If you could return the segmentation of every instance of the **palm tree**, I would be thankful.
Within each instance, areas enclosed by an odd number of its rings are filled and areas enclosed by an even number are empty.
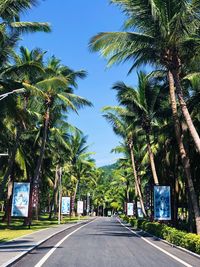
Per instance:
[[[159,86],[154,84],[145,73],[141,72],[138,75],[138,87],[135,89],[129,86],[127,86],[123,83],[118,83],[113,86],[113,89],[117,90],[117,98],[120,104],[125,106],[130,112],[130,120],[136,117],[139,127],[142,127],[146,137],[147,146],[152,173],[155,184],[159,184],[158,178],[155,165],[154,156],[151,146],[151,142],[150,139],[152,135],[152,127],[155,120],[156,109],[158,109],[158,105],[159,95],[160,90]]]
[[[44,155],[45,151],[46,143],[48,135],[48,131],[52,113],[57,107],[62,111],[67,111],[70,109],[75,111],[79,108],[86,105],[90,106],[91,104],[90,102],[84,99],[73,94],[69,86],[68,80],[63,77],[53,77],[42,80],[34,85],[31,85],[27,83],[23,83],[24,87],[38,97],[38,101],[42,99],[43,111],[43,115],[42,138],[41,142],[39,155],[36,166],[33,178],[33,197],[37,207],[38,199],[39,179]]]
[[[90,177],[90,170],[94,167],[94,163],[92,159],[91,161],[90,155],[93,153],[86,151],[88,150],[88,146],[86,144],[87,137],[82,134],[81,132],[77,131],[72,135],[71,135],[68,142],[68,146],[70,150],[69,153],[68,161],[69,167],[69,172],[74,185],[73,187],[73,191],[72,202],[75,203],[75,200],[80,187],[81,180],[85,180],[83,179],[87,177],[88,171]],[[74,212],[74,206],[72,206],[72,212]]]
[[[15,61],[13,65],[5,67],[1,72],[0,77],[1,89],[7,92],[13,89],[13,86],[15,86],[14,88],[18,88],[22,87],[22,82],[33,82],[37,80],[38,73],[45,73],[41,65],[41,61],[43,53],[37,49],[30,51],[24,47],[20,47],[20,55],[14,54]],[[3,180],[0,187],[0,198],[2,198],[3,191],[14,166],[15,158],[16,154],[22,138],[22,134],[25,134],[30,125],[30,119],[33,118],[33,112],[27,109],[27,101],[29,96],[30,96],[29,92],[25,92],[22,96],[20,95],[16,98],[9,97],[3,101],[3,105],[6,105],[5,112],[4,116],[9,118],[9,125],[12,120],[13,127],[15,124],[15,139],[13,143],[13,147],[10,152],[9,162],[8,167]],[[16,84],[15,80],[19,81]],[[34,117],[35,120],[35,114]]]
[[[183,137],[181,125],[178,114],[178,110],[177,106],[175,93],[173,79],[172,74],[169,72],[168,76],[169,80],[170,98],[172,109],[173,118],[175,131],[176,139],[178,144],[179,152],[184,170],[187,181],[189,191],[193,209],[195,217],[197,234],[200,234],[200,214],[197,197],[194,186],[191,173],[191,169],[190,160],[186,149],[183,141]]]
[[[181,84],[181,73],[188,62],[195,58],[199,51],[199,35],[200,21],[198,15],[199,10],[196,1],[174,1],[170,5],[168,0],[153,1],[113,0],[110,2],[118,5],[127,16],[124,25],[125,30],[131,29],[130,31],[118,32],[110,32],[100,33],[91,39],[90,46],[93,51],[101,51],[102,55],[109,59],[108,64],[110,65],[130,60],[134,61],[130,73],[134,68],[143,64],[150,64],[163,67],[171,77],[171,83],[175,85],[178,98],[181,109],[189,130],[197,149],[200,154],[200,139],[192,120],[186,104]],[[137,28],[137,32],[132,30]]]
[[[129,72],[131,72],[134,68],[143,64],[150,64],[154,66],[161,67],[168,72],[168,76],[171,104],[175,127],[176,137],[179,147],[179,151],[187,178],[197,227],[197,233],[200,234],[200,217],[197,200],[192,181],[191,176],[189,160],[183,143],[178,115],[177,111],[175,93],[175,87],[181,109],[191,135],[200,154],[200,141],[199,136],[194,126],[184,98],[181,82],[181,72],[186,68],[190,61],[195,61],[194,59],[199,52],[199,39],[198,34],[200,26],[200,22],[198,17],[199,7],[196,1],[175,1],[171,4],[167,1],[143,1],[123,0],[112,0],[111,2],[120,6],[128,17],[124,24],[126,29],[131,31],[101,33],[91,39],[90,45],[93,51],[101,51],[102,55],[109,59],[108,64],[110,65],[130,60],[134,62]]]
[[[125,114],[126,112],[127,111],[119,107],[105,107],[103,110],[107,112],[104,116],[111,124],[115,133],[123,138],[125,142],[129,152],[134,176],[135,179],[136,191],[138,194],[142,209],[143,212],[146,217],[146,211],[145,211],[143,199],[140,186],[137,172],[136,168],[134,152],[134,140],[135,142],[134,135],[135,135],[134,131],[134,127],[132,123],[128,124],[120,118],[120,114]]]

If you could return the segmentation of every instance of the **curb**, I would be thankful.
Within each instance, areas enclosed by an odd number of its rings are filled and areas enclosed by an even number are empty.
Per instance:
[[[36,230],[30,233],[26,234],[23,235],[7,241],[0,243],[0,248],[4,246],[9,242],[12,242],[17,240],[21,238],[24,238],[25,237],[33,234],[36,233],[47,230],[51,228],[56,228],[60,225],[56,224],[55,225],[49,226],[49,227],[38,230]],[[88,219],[79,221],[78,220],[74,222],[70,222],[70,221],[64,224],[66,224],[66,225],[71,223],[72,225],[72,223],[77,224],[81,222],[88,221]]]
[[[153,235],[150,233],[140,229],[137,229],[141,232],[145,233],[158,240],[171,246],[172,247],[174,247],[191,255],[195,257],[200,259],[200,255],[185,248],[178,246],[167,241],[163,239]],[[125,225],[126,225],[131,228],[134,229],[131,225],[130,223],[126,223],[125,221]]]
[[[48,240],[54,236],[63,232],[75,226],[89,221],[90,220],[86,220],[86,221],[83,222],[83,221],[75,223],[75,224],[68,227],[57,232],[52,234],[49,236],[38,242],[32,247],[21,253],[15,257],[5,263],[0,266],[1,267],[7,267],[12,266],[12,264],[16,262],[22,258],[24,256],[34,249]],[[40,231],[49,229],[48,227],[47,229],[43,229]]]

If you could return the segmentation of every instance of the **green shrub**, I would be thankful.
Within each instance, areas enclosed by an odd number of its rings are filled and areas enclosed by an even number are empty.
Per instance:
[[[158,222],[141,221],[141,220],[132,219],[131,221],[131,225],[135,227],[137,227],[147,232],[160,238],[162,238],[171,243],[175,245],[180,246],[196,253],[200,254],[200,236],[195,234],[185,232]]]
[[[189,233],[185,235],[182,241],[181,246],[190,250],[194,252],[195,252],[199,253],[200,237],[200,236],[195,234]]]
[[[196,243],[196,253],[199,254],[200,254],[200,237]]]
[[[145,222],[147,223],[143,223],[143,230],[144,230],[158,237],[162,238],[163,236],[163,230],[165,226],[166,225],[163,225],[157,222]]]
[[[124,221],[124,222],[129,223],[129,219],[131,218],[127,217],[129,216],[123,215],[119,217]]]
[[[171,228],[173,227],[166,226],[166,227],[163,231],[163,238],[169,242],[176,245],[181,246],[182,242],[183,239],[186,234],[185,232],[177,230],[176,228]]]
[[[130,220],[129,221],[132,227],[137,228],[138,226],[138,220],[135,218],[130,218]]]

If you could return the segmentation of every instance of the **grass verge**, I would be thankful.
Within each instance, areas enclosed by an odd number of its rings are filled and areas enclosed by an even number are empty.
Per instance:
[[[2,223],[2,218],[3,214],[1,212],[0,214],[0,243],[6,242],[13,239],[32,233],[32,232],[51,227],[54,227],[58,225],[58,221],[56,218],[49,220],[48,215],[48,214],[41,215],[38,220],[33,220],[32,223],[31,228],[30,230],[27,226],[23,226],[23,219],[19,218],[21,219],[12,218],[10,225],[11,226],[7,226],[7,223]],[[68,217],[63,217],[61,223],[62,224],[70,223],[72,222],[76,222],[83,219],[87,219],[89,217],[72,217],[71,219]]]

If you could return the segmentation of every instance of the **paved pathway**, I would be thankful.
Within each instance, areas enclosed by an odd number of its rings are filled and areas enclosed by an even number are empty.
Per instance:
[[[42,243],[47,239],[52,236],[58,233],[70,228],[75,225],[77,225],[77,223],[70,223],[68,224],[64,224],[45,229],[37,231],[25,236],[6,243],[2,245],[0,245],[0,267],[8,266],[10,262],[11,263],[16,259],[23,256],[24,255],[29,251],[30,251],[36,246]]]
[[[139,232],[132,232],[119,223],[116,218],[98,218],[97,220],[81,226],[80,225],[50,239],[36,249],[31,251],[29,254],[13,265],[15,267],[38,267],[42,266],[47,267],[53,267],[57,266],[62,267],[137,267],[179,267],[183,266],[190,267],[200,267],[200,259],[187,253],[166,244],[151,237],[141,237]]]

